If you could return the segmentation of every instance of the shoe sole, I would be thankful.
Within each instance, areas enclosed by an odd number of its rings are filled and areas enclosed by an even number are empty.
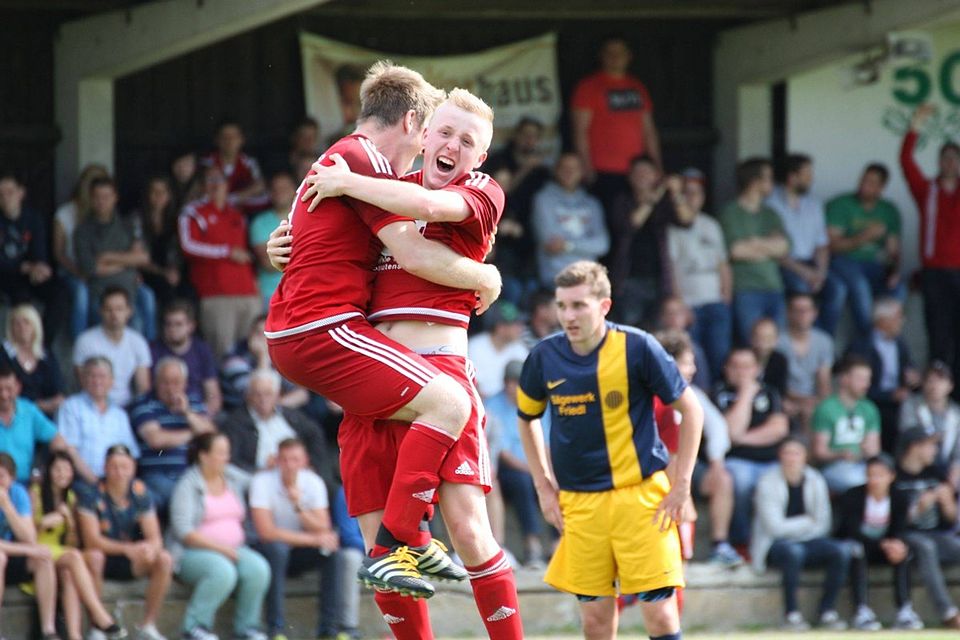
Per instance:
[[[460,577],[448,577],[430,573],[426,572],[422,572],[422,575],[436,581],[450,583],[461,582],[467,579],[469,576],[465,574],[464,576]]]
[[[398,587],[371,576],[358,576],[358,581],[362,583],[366,588],[392,592],[405,596],[413,598],[415,601],[421,599],[428,599],[434,595],[436,591],[422,591],[404,587]]]

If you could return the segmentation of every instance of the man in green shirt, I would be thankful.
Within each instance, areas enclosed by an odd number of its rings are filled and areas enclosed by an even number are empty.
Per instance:
[[[871,312],[874,297],[891,296],[903,301],[906,295],[906,290],[899,271],[901,223],[900,213],[894,204],[881,197],[889,176],[888,170],[883,164],[873,163],[865,168],[856,193],[840,195],[827,203],[826,214],[832,257],[830,268],[831,274],[839,281],[834,298],[824,306],[834,309],[839,316],[848,297],[855,323],[861,334],[871,329]]]
[[[839,361],[835,367],[838,385],[838,391],[821,402],[815,410],[812,421],[814,433],[812,452],[814,460],[823,466],[821,470],[832,493],[844,493],[847,489],[866,483],[866,460],[880,452],[880,415],[877,406],[865,397],[870,385],[872,372],[869,362],[861,356],[850,354]]]
[[[762,317],[769,317],[775,320],[782,330],[785,326],[785,311],[784,288],[778,261],[788,255],[790,246],[780,218],[775,212],[763,203],[773,189],[773,173],[770,161],[763,158],[751,158],[740,163],[736,171],[738,198],[724,207],[719,217],[727,246],[733,271],[734,291],[733,309],[736,329],[740,339],[745,342],[749,337],[753,324]]]

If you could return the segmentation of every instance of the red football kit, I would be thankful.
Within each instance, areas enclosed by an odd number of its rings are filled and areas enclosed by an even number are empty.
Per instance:
[[[409,220],[360,201],[345,197],[322,200],[317,210],[311,213],[299,198],[307,187],[305,182],[299,187],[290,216],[294,242],[289,263],[271,301],[265,331],[272,361],[283,376],[335,402],[351,413],[379,417],[390,416],[406,404],[438,374],[437,370],[413,352],[374,329],[365,319],[376,264],[383,247],[375,234],[391,223]],[[329,167],[329,155],[339,153],[355,173],[391,180],[397,177],[386,158],[377,151],[371,139],[355,133],[336,142],[320,160]]]
[[[204,198],[187,204],[178,219],[178,236],[184,256],[189,265],[190,280],[200,298],[216,296],[237,296],[254,295],[258,292],[252,266],[230,260],[230,253],[234,248],[247,248],[247,228],[246,221],[242,214],[228,203],[222,209],[218,209],[212,200]]]

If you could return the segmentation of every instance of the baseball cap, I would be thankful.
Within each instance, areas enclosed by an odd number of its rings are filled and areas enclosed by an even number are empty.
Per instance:
[[[516,381],[520,379],[523,366],[523,361],[519,360],[512,360],[506,364],[504,375],[504,379],[508,381]]]
[[[492,328],[499,324],[509,324],[526,322],[527,318],[526,314],[520,311],[517,306],[508,301],[496,301],[487,312],[487,324],[488,328]]]
[[[931,439],[939,439],[940,435],[938,432],[927,429],[921,426],[914,426],[901,433],[897,441],[899,454],[904,454],[912,445]]]

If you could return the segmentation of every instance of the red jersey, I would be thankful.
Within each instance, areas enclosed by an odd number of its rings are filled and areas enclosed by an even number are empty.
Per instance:
[[[229,193],[231,193],[248,188],[256,181],[262,179],[262,174],[258,162],[253,158],[244,153],[239,153],[235,161],[231,164],[225,164],[221,158],[219,152],[215,151],[200,160],[203,166],[214,166],[220,169],[227,180]]]
[[[403,271],[385,248],[375,269],[376,273],[368,319],[373,322],[404,320],[427,321],[466,328],[476,303],[475,291],[452,288],[427,281]],[[468,217],[461,222],[429,223],[419,221],[418,226],[425,238],[442,243],[460,255],[482,262],[491,248],[497,225],[503,212],[505,198],[502,188],[488,174],[470,171],[444,188],[462,195],[470,210]],[[422,171],[403,177],[404,180],[422,184]]]
[[[576,87],[571,102],[572,109],[591,112],[588,137],[592,166],[598,173],[628,174],[630,161],[646,150],[643,116],[653,111],[653,105],[645,85],[637,79],[630,76],[615,77],[600,71],[581,80]]]
[[[916,132],[910,131],[904,138],[900,154],[901,165],[910,189],[920,214],[920,254],[923,267],[937,269],[960,269],[960,187],[951,192],[945,191],[936,179],[931,180],[925,177],[914,159],[914,151],[918,136]]]
[[[217,209],[214,203],[206,198],[186,204],[178,220],[178,233],[181,247],[189,266],[190,280],[200,297],[223,296],[256,295],[257,291],[252,265],[235,262],[229,256],[234,248],[247,249],[247,229],[246,220],[242,214],[228,203],[221,209]]]
[[[680,418],[679,414],[672,405],[664,404],[659,397],[654,396],[654,415],[658,430],[659,437],[664,443],[671,456],[677,452],[679,441],[679,426]]]
[[[289,217],[294,239],[290,260],[271,300],[265,334],[270,339],[283,338],[330,326],[348,318],[365,315],[369,301],[375,266],[383,246],[375,235],[385,226],[394,222],[411,220],[387,212],[352,198],[340,197],[323,200],[315,211],[307,212],[308,203],[299,201],[307,183],[301,183]],[[355,174],[392,179],[398,178],[386,158],[378,152],[373,142],[362,134],[352,134],[336,142],[320,159],[325,166],[332,165],[329,156],[335,153],[340,154]]]

